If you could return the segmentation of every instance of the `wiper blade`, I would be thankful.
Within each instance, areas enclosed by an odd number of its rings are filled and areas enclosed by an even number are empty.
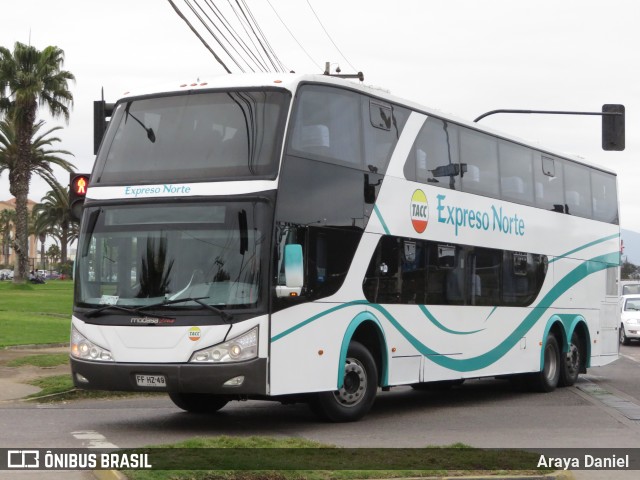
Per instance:
[[[139,311],[165,306],[192,301],[213,312],[221,316],[225,322],[230,323],[233,319],[232,315],[214,306],[202,301],[202,300],[210,297],[187,297],[179,299],[171,300],[167,300],[153,304],[143,306],[136,308],[134,313],[141,312]]]
[[[133,314],[137,314],[137,309],[116,305],[105,305],[105,306],[94,309],[87,312],[85,314],[86,317],[92,317],[97,316],[103,312],[110,309],[118,310]]]

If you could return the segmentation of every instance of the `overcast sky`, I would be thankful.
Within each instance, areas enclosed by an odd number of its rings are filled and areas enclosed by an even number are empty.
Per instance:
[[[266,0],[246,0],[281,62],[297,72],[320,73],[325,61],[339,64],[344,74],[352,70],[349,64],[365,73],[365,83],[385,88],[393,94],[471,120],[484,112],[499,108],[599,111],[604,103],[620,103],[626,106],[626,150],[622,153],[601,151],[601,117],[517,115],[497,115],[481,120],[485,125],[563,152],[573,153],[618,172],[622,228],[640,231],[640,53],[640,2],[633,0],[361,0],[270,0],[273,10]],[[65,67],[78,79],[71,87],[75,102],[69,123],[48,121],[47,125],[63,125],[61,147],[74,153],[73,161],[79,171],[90,171],[94,162],[92,138],[92,101],[99,99],[102,86],[109,102],[131,89],[206,79],[225,72],[165,0],[111,0],[99,2],[83,0],[14,0],[5,2],[0,19],[0,45],[12,50],[15,42],[30,43],[39,49],[55,44],[66,52]],[[33,180],[30,197],[38,202],[48,189],[44,182]],[[9,199],[7,173],[0,180],[0,199]],[[337,46],[337,50],[314,15],[309,3]],[[274,13],[274,9],[295,36],[294,40]],[[69,176],[60,170],[59,179],[65,185]],[[173,1],[186,12],[184,0]],[[229,0],[213,0],[223,8]]]

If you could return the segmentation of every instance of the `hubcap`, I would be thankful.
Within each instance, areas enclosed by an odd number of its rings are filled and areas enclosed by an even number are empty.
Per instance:
[[[355,406],[363,400],[367,387],[367,379],[366,372],[363,365],[359,360],[352,358],[347,358],[346,361],[343,385],[338,391],[334,392],[336,399],[341,405],[349,407]]]
[[[579,366],[580,356],[578,346],[572,343],[571,343],[568,351],[566,357],[567,369],[570,375],[573,376],[578,372]]]

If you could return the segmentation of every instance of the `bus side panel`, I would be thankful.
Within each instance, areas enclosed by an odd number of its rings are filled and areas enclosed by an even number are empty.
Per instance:
[[[272,315],[270,358],[270,395],[276,395],[335,390],[338,376],[340,351],[343,338],[349,324],[359,313],[366,312],[366,307],[361,304],[308,303],[284,309]]]

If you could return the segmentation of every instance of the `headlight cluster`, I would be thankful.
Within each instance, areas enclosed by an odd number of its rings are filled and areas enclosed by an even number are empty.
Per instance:
[[[251,330],[226,342],[195,352],[191,357],[190,362],[199,363],[224,363],[248,360],[257,357],[258,353],[258,326]]]
[[[638,319],[633,318],[631,319],[627,319],[625,322],[626,324],[633,325],[640,323]]]
[[[72,329],[70,346],[71,354],[74,357],[79,359],[106,362],[113,362],[114,360],[110,351],[96,345],[88,340],[74,327]]]

